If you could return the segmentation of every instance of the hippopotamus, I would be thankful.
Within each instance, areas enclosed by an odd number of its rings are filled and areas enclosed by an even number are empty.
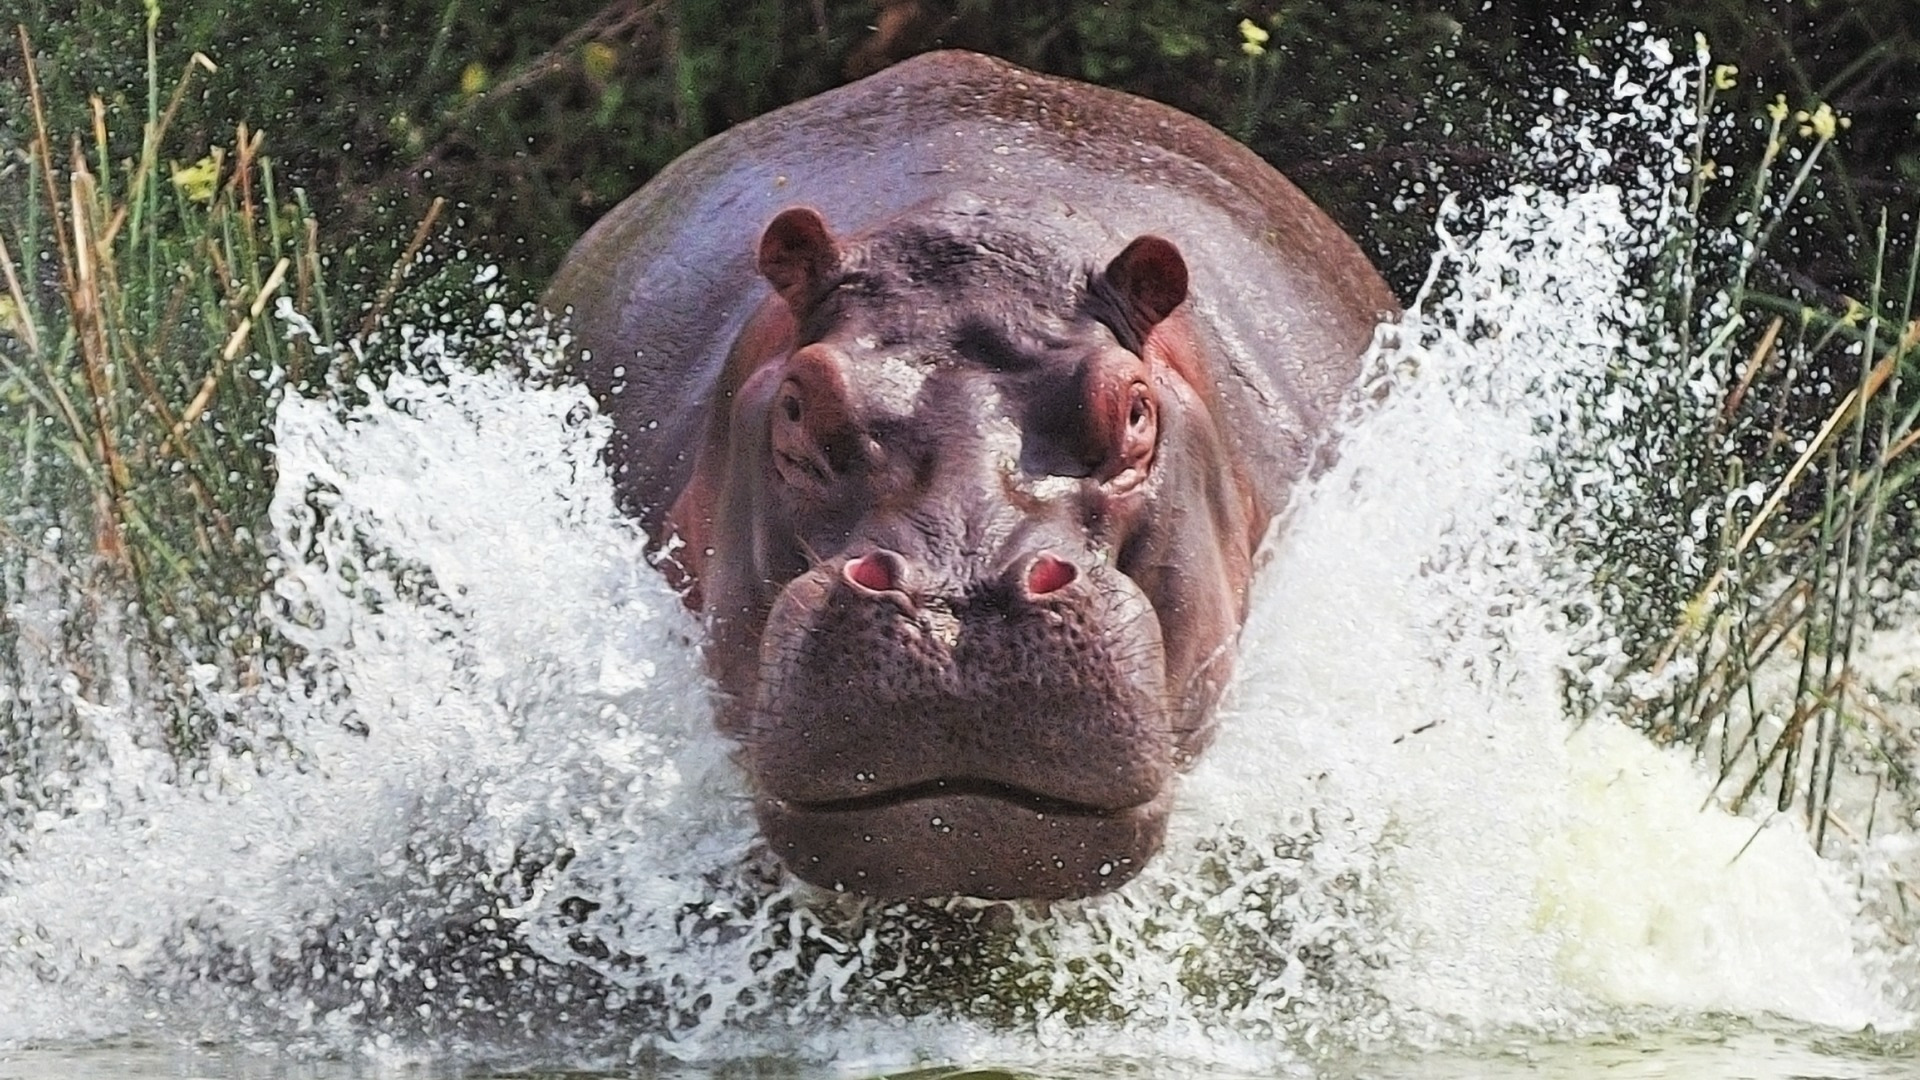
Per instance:
[[[570,251],[544,298],[569,335],[573,366],[613,425],[606,453],[617,495],[702,620],[718,728],[737,743],[764,841],[793,874],[820,887],[884,897],[1078,898],[1116,888],[1161,848],[1178,777],[1210,741],[1263,536],[1321,453],[1378,325],[1397,311],[1395,297],[1354,242],[1274,168],[1206,123],[1161,104],[963,52],[934,52],[742,124],[695,147],[605,216]]]

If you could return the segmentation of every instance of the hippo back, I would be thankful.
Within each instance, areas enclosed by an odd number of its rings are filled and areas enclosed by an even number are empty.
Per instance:
[[[938,51],[738,126],[698,146],[605,216],[575,247],[546,293],[548,310],[568,313],[581,375],[614,421],[621,501],[659,535],[664,512],[685,483],[731,347],[770,290],[755,268],[756,241],[780,210],[797,205],[815,207],[837,232],[851,234],[941,196],[969,197],[993,215],[1045,219],[1047,233],[1084,250],[1070,253],[1097,267],[1141,233],[1163,235],[1178,244],[1192,270],[1188,303],[1222,424],[1268,513],[1280,507],[1342,396],[1378,321],[1397,309],[1391,293],[1353,241],[1291,183],[1238,143],[1189,115],[1131,95],[1037,74],[985,56]]]

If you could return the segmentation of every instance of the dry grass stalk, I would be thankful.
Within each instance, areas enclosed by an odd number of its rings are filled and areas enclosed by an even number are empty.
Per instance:
[[[371,334],[395,298],[409,268],[424,247],[445,205],[445,199],[436,197],[419,223],[406,249],[393,266],[388,279],[374,303],[362,319],[358,335],[363,338]]]
[[[8,329],[17,333],[24,343],[29,356],[38,358],[41,348],[37,328],[18,278],[11,253],[6,245],[4,236],[0,236],[0,276],[4,276],[9,298],[13,306],[14,316]]]
[[[217,357],[215,365],[205,377],[199,390],[179,419],[172,425],[172,434],[177,440],[203,415],[216,390],[223,367],[233,361],[250,338],[256,321],[261,315],[268,300],[280,287],[291,260],[283,257],[278,261],[266,282],[257,293],[249,312],[234,329]]]
[[[1743,366],[1740,378],[1722,410],[1722,422],[1729,420],[1737,414],[1756,377],[1764,370],[1775,353],[1775,346],[1784,321],[1783,317],[1777,316],[1772,319],[1762,337]]]

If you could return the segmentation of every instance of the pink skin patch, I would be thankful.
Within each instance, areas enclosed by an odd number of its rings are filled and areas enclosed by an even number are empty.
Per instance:
[[[844,575],[848,581],[862,588],[875,592],[883,592],[898,589],[898,580],[893,558],[883,553],[875,552],[849,561],[845,566]]]
[[[1042,554],[1034,562],[1027,573],[1026,586],[1029,594],[1036,597],[1048,595],[1065,588],[1077,578],[1077,569],[1073,564],[1048,554]]]

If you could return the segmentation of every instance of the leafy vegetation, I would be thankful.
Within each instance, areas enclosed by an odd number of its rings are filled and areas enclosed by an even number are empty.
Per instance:
[[[65,132],[52,126],[56,109],[30,32],[18,26],[10,51],[21,60],[15,93],[26,134],[0,167],[8,198],[0,206],[0,448],[0,699],[0,779],[49,784],[62,774],[46,764],[89,749],[82,701],[143,699],[155,711],[156,743],[189,759],[219,740],[243,749],[275,736],[220,705],[287,658],[257,616],[270,556],[261,542],[274,485],[270,424],[278,395],[288,385],[314,395],[335,391],[379,339],[368,335],[400,283],[399,271],[368,303],[351,303],[329,283],[330,262],[306,191],[286,185],[262,135],[242,122],[220,142],[193,141],[198,159],[178,159],[175,122],[219,67],[200,52],[164,73],[148,8],[144,110],[137,124],[99,95],[88,95],[85,127]],[[334,347],[356,333],[355,349]]]
[[[1903,236],[1883,211],[1864,251],[1868,282],[1858,298],[1794,300],[1763,288],[1777,244],[1808,216],[1803,201],[1848,122],[1826,104],[1795,112],[1779,96],[1763,113],[1758,163],[1731,171],[1732,229],[1712,225],[1712,191],[1729,171],[1714,158],[1720,137],[1741,132],[1716,106],[1738,77],[1734,64],[1703,64],[1672,234],[1649,273],[1657,288],[1650,323],[1586,397],[1586,426],[1610,433],[1600,441],[1571,440],[1559,469],[1570,488],[1584,470],[1636,478],[1611,489],[1561,531],[1596,571],[1606,622],[1623,633],[1630,677],[1613,702],[1655,739],[1698,746],[1718,767],[1720,796],[1737,810],[1770,795],[1776,811],[1801,811],[1818,847],[1835,831],[1857,840],[1920,809],[1919,749],[1857,666],[1867,636],[1882,618],[1913,615],[1888,603],[1909,586],[1920,557],[1915,541],[1920,432],[1920,229],[1909,215]]]
[[[0,492],[0,528],[11,551],[42,553],[7,561],[0,598],[24,604],[35,557],[62,573],[82,574],[64,593],[83,608],[131,599],[127,611],[97,610],[94,617],[167,642],[163,655],[226,666],[261,649],[244,598],[257,594],[266,575],[255,537],[273,486],[267,439],[273,385],[315,375],[314,353],[269,315],[277,301],[319,314],[322,335],[331,333],[322,259],[301,194],[281,190],[260,136],[241,124],[228,144],[185,166],[163,159],[169,124],[212,62],[195,54],[170,85],[149,73],[146,118],[131,140],[110,128],[104,103],[95,97],[87,137],[57,138],[51,129],[30,36],[21,28],[18,38],[33,139],[12,171],[25,189],[0,231],[0,438],[19,452]],[[16,728],[56,707],[60,695],[26,680],[17,689]],[[175,746],[201,746],[214,733],[183,713],[174,715],[166,741]],[[81,670],[114,662],[96,655]],[[31,744],[24,727],[10,745]]]

